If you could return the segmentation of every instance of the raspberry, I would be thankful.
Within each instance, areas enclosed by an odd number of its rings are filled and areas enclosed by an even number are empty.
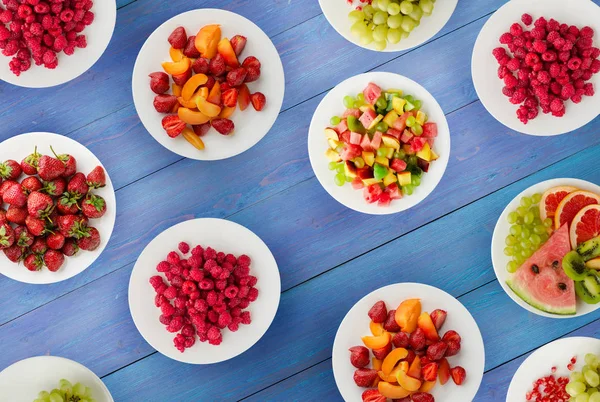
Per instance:
[[[214,283],[211,279],[205,278],[198,283],[198,287],[202,290],[210,290],[214,288]]]
[[[586,83],[583,88],[585,97],[586,96],[593,96],[595,92],[594,88],[592,83]]]
[[[591,27],[587,26],[584,26],[580,31],[580,36],[583,38],[592,38],[594,35],[594,31]]]
[[[249,325],[251,322],[251,316],[249,311],[243,311],[240,316],[241,320],[241,323],[245,325]]]
[[[560,74],[560,67],[558,63],[552,63],[549,70],[551,77],[555,78],[559,76]]]
[[[87,10],[82,20],[82,22],[86,25],[90,25],[93,23],[94,19],[94,13]]]
[[[167,299],[174,299],[178,296],[178,292],[177,288],[173,286],[169,286],[165,291],[163,294]]]
[[[235,286],[228,286],[224,291],[225,296],[230,299],[232,299],[237,296],[239,289]]]
[[[248,294],[248,300],[251,302],[257,300],[259,292],[257,288],[251,287]]]
[[[224,312],[219,315],[218,322],[219,327],[223,328],[228,326],[233,320],[231,314],[227,312]]]
[[[552,44],[558,39],[562,37],[560,35],[558,32],[554,31],[553,31],[547,34],[546,41]]]
[[[557,59],[557,55],[555,51],[547,51],[542,54],[542,60],[546,62],[551,62],[556,60]]]
[[[532,52],[531,52],[527,54],[525,58],[525,62],[528,66],[532,66],[532,68],[535,64],[539,63],[540,60],[538,55]]]
[[[504,81],[505,85],[509,88],[513,88],[517,86],[518,82],[517,78],[515,77],[511,74],[507,74],[506,76],[505,74]]]
[[[526,97],[526,95],[521,91],[516,91],[510,99],[510,102],[514,104],[519,104],[525,101]]]
[[[521,36],[523,32],[523,30],[520,24],[516,23],[513,23],[510,28],[510,33],[515,37]]]
[[[506,51],[505,49],[501,47],[496,47],[498,48],[493,49],[492,53],[496,60],[499,60],[506,55]]]
[[[189,324],[185,324],[187,325],[184,325],[180,333],[186,337],[192,337],[194,336],[196,331],[195,330],[193,326]]]
[[[582,38],[578,40],[577,44],[576,44],[579,49],[584,49],[591,48],[593,44],[593,42],[592,38]]]
[[[12,56],[16,54],[18,52],[19,48],[18,42],[15,40],[10,40],[2,52],[3,55],[8,56]]]
[[[87,41],[85,35],[80,35],[76,37],[77,47],[82,48],[86,48],[87,46]]]
[[[535,40],[533,43],[533,49],[537,52],[541,54],[547,51],[547,47],[546,43],[540,40]]]
[[[510,70],[505,66],[500,66],[498,69],[498,78],[502,79],[508,74],[510,74]]]
[[[190,251],[190,247],[188,243],[184,242],[180,242],[178,246],[179,251],[183,254],[186,254]]]
[[[581,59],[577,57],[572,57],[567,63],[568,68],[571,70],[577,70],[581,67],[582,63]]]
[[[535,27],[532,31],[531,29],[531,34],[532,38],[541,40],[545,38],[546,36],[546,32],[543,28],[537,27]]]
[[[509,44],[513,42],[513,35],[507,32],[501,35],[499,40],[501,44]]]
[[[160,307],[161,311],[164,316],[171,316],[175,313],[175,309],[171,304],[167,303],[163,303]]]
[[[203,255],[205,260],[211,260],[209,259],[215,260],[216,258],[216,251],[210,247],[207,247],[204,251]]]
[[[582,96],[576,94],[571,97],[571,101],[576,104],[580,103],[582,100]]]
[[[251,264],[251,260],[250,257],[244,254],[240,256],[239,256],[237,260],[237,265],[239,266],[243,266],[247,267]]]
[[[589,70],[586,71],[590,71],[593,74],[600,72],[600,60],[596,59],[594,60],[593,60]]]
[[[218,290],[223,290],[227,287],[228,283],[226,279],[221,279],[216,281],[215,286]]]
[[[508,62],[506,66],[509,70],[514,71],[518,70],[520,66],[520,62],[518,59],[514,58]]]
[[[184,324],[184,319],[180,316],[175,316],[171,321],[167,327],[167,330],[172,333],[177,332],[181,330]]]
[[[559,99],[557,98],[553,100],[550,105],[550,109],[553,113],[562,111],[563,109],[564,111],[564,103]]]
[[[211,345],[218,345],[222,343],[222,336],[221,332],[217,327],[213,326],[208,330],[207,335],[208,340]]]
[[[531,15],[526,13],[521,16],[521,21],[527,26],[531,25],[533,21],[533,19]]]
[[[514,52],[514,56],[519,59],[524,59],[527,53],[527,50],[523,47],[518,47]]]
[[[149,280],[149,283],[154,287],[152,288],[157,289],[160,285],[164,284],[163,278],[161,276],[155,275],[156,276],[152,276]]]
[[[59,52],[63,50],[68,44],[68,41],[66,37],[62,35],[59,35],[55,40],[53,46],[54,51]]]
[[[551,18],[547,23],[546,25],[546,29],[549,31],[558,31],[560,27],[560,23],[557,21]]]
[[[543,17],[540,17],[535,21],[534,26],[537,28],[545,28],[547,24],[547,20]]]

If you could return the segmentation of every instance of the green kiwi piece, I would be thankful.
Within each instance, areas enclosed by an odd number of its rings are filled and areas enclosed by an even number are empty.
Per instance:
[[[587,261],[600,256],[600,237],[596,237],[589,240],[579,245],[576,250],[583,259],[585,261]]]
[[[567,253],[563,259],[562,265],[565,272],[567,276],[575,281],[581,281],[585,278],[588,273],[588,269],[586,268],[585,263],[583,259],[576,250],[571,252]]]
[[[576,282],[575,287],[576,292],[579,298],[580,298],[585,302],[589,304],[596,304],[600,302],[600,278],[596,273],[591,273],[585,277],[583,281]]]

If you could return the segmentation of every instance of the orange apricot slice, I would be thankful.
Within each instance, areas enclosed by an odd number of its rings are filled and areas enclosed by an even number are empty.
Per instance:
[[[383,382],[383,381],[378,384],[378,390],[384,397],[392,399],[400,399],[409,396],[411,392],[398,385],[394,385],[388,382]]]
[[[186,101],[181,97],[179,97],[177,98],[180,105],[186,108],[191,109],[195,109],[197,108],[196,103],[196,96],[195,96],[191,99]]]
[[[207,25],[200,29],[195,39],[195,47],[201,54],[204,58],[212,59],[217,53],[218,44],[221,38],[221,30],[219,24],[213,24],[211,25]]]
[[[190,108],[181,107],[178,111],[178,115],[181,120],[188,124],[193,125],[198,125],[203,124],[209,121],[210,119],[209,117],[200,112],[189,109]]]
[[[172,47],[169,50],[169,54],[173,62],[177,62],[182,60],[184,56],[183,51],[182,49],[176,49]]]
[[[417,325],[424,333],[426,338],[432,341],[438,341],[440,338],[433,322],[428,312],[424,312],[419,315]]]
[[[206,116],[210,117],[209,118],[213,117],[217,117],[219,115],[221,111],[221,107],[217,105],[213,104],[209,102],[204,98],[200,97],[197,98],[196,104],[199,111]]]
[[[372,363],[373,369],[379,371],[381,370],[382,362],[382,361],[374,357],[372,359]]]
[[[436,385],[436,381],[425,381],[419,389],[419,392],[425,392],[429,393],[434,387]]]
[[[411,377],[403,370],[398,371],[396,376],[398,384],[403,388],[408,391],[413,392],[419,390],[423,382],[415,378]]]
[[[215,82],[206,100],[211,103],[216,105],[220,105],[221,101],[221,91],[220,84],[219,82]]]
[[[181,96],[182,88],[182,87],[174,83],[173,85],[172,83],[172,91],[174,96],[179,97]]]
[[[204,74],[196,74],[187,81],[183,87],[181,96],[185,101],[190,100],[198,88],[203,85],[208,81],[208,77]]]
[[[223,57],[227,65],[234,68],[239,66],[239,62],[236,55],[234,50],[228,38],[224,38],[219,41],[217,48],[218,53]]]
[[[162,62],[162,66],[165,72],[171,75],[180,75],[186,73],[190,69],[191,65],[191,60],[186,57],[181,60],[176,62]]]
[[[198,150],[203,150],[205,147],[203,142],[198,135],[196,135],[192,129],[188,127],[187,127],[183,130],[182,134],[185,139]]]
[[[203,87],[198,91],[198,95],[206,99],[209,95],[209,91],[207,87]]]
[[[240,108],[241,111],[244,111],[249,105],[251,101],[250,98],[250,93],[249,89],[246,84],[242,84],[239,90],[238,100],[238,104]]]
[[[393,370],[397,363],[408,356],[408,351],[404,348],[396,348],[389,353],[385,358],[383,362],[381,369],[385,375],[390,374]]]
[[[421,378],[421,364],[420,357],[418,356],[417,355],[411,364],[409,369],[406,373],[411,377],[419,379]]]
[[[236,109],[235,107],[224,107],[219,115],[219,118],[228,118],[232,116]]]
[[[378,349],[382,348],[386,346],[390,343],[391,339],[391,335],[389,332],[385,332],[379,336],[364,336],[361,338],[366,347],[373,349]]]
[[[396,310],[395,315],[395,321],[401,328],[403,332],[412,333],[417,327],[418,318],[421,313],[421,304],[420,299],[409,299],[402,302]]]
[[[373,336],[379,336],[383,334],[384,332],[383,323],[376,323],[372,321],[371,321],[369,325],[370,330]]]

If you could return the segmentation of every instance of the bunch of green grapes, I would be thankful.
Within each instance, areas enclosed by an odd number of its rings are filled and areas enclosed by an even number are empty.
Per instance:
[[[520,202],[520,206],[508,214],[508,221],[511,225],[509,234],[505,240],[506,246],[503,253],[511,259],[507,265],[508,272],[513,273],[536,251],[548,240],[550,229],[552,225],[552,219],[546,219],[542,222],[540,218],[539,203],[541,199],[541,194],[537,193],[530,197],[523,197]]]
[[[411,31],[419,25],[422,17],[432,15],[435,0],[372,0],[372,4],[364,6],[362,10],[354,10],[349,13],[352,34],[360,39],[361,44],[366,45],[373,43],[376,49],[380,51],[385,49],[388,43],[395,44],[408,37]]]
[[[573,372],[570,376],[570,380],[565,389],[571,397],[570,401],[575,402],[600,402],[600,391],[598,387],[600,386],[600,377],[599,372],[600,360],[597,355],[591,353],[585,354],[585,365],[580,372]]]
[[[96,402],[92,397],[91,388],[79,383],[73,384],[64,378],[59,381],[59,388],[54,389],[50,392],[42,391],[38,394],[38,398],[32,402]]]

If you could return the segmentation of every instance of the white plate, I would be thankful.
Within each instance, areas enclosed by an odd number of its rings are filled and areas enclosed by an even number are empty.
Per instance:
[[[459,301],[449,294],[437,288],[427,285],[415,283],[398,283],[375,290],[357,302],[345,316],[337,332],[333,346],[332,361],[334,375],[337,386],[342,396],[346,402],[359,402],[365,388],[360,388],[354,383],[353,378],[355,367],[350,364],[348,348],[362,344],[361,336],[370,335],[368,311],[378,301],[383,300],[389,309],[395,309],[402,301],[412,298],[421,298],[422,311],[430,312],[438,308],[446,310],[448,314],[446,321],[441,330],[442,334],[451,329],[456,330],[462,338],[462,347],[458,355],[448,358],[451,367],[461,366],[465,369],[467,374],[465,382],[460,386],[456,386],[451,380],[443,386],[438,385],[431,392],[437,402],[471,401],[476,394],[483,377],[485,361],[485,353],[483,340],[477,324],[469,312]]]
[[[436,2],[431,16],[423,16],[418,27],[415,28],[406,39],[402,39],[399,43],[395,44],[388,43],[383,52],[397,52],[415,47],[429,40],[441,30],[447,23],[457,6],[458,0],[444,0]],[[365,46],[352,34],[350,29],[352,25],[348,18],[348,14],[358,6],[365,5],[357,0],[354,1],[352,6],[348,5],[347,0],[319,0],[320,6],[325,16],[334,29],[347,40],[363,48],[376,51],[373,43]]]
[[[584,364],[584,358],[585,354],[590,353],[600,354],[600,340],[588,337],[570,337],[557,340],[545,345],[534,352],[523,362],[515,373],[508,389],[506,401],[509,402],[525,400],[526,393],[532,390],[532,384],[538,379],[550,375],[552,367],[558,368],[554,376],[569,376],[571,372],[566,368],[571,359],[574,355],[577,359],[574,369],[580,371]]]
[[[86,49],[76,48],[74,55],[68,56],[62,52],[58,56],[59,65],[54,71],[41,66],[36,66],[32,59],[32,67],[18,77],[11,72],[8,64],[12,58],[0,55],[0,79],[17,86],[32,88],[45,88],[59,85],[75,79],[92,67],[105,51],[112,37],[116,21],[116,0],[94,0],[94,4],[91,10],[95,15],[93,23],[85,28],[83,32],[87,40],[87,45]]]
[[[510,227],[507,218],[509,213],[514,210],[520,205],[520,201],[523,196],[531,196],[536,193],[542,193],[552,187],[568,185],[600,194],[600,186],[591,183],[584,180],[569,178],[558,178],[545,181],[532,186],[519,194],[509,203],[500,216],[494,230],[491,247],[492,261],[495,273],[498,280],[505,292],[518,304],[522,307],[531,312],[545,317],[556,318],[569,318],[581,316],[587,314],[600,308],[600,304],[593,305],[585,303],[577,297],[577,313],[574,315],[564,315],[552,314],[541,311],[531,306],[514,293],[510,287],[506,284],[506,280],[512,275],[505,269],[510,259],[504,254],[505,240],[509,233]]]
[[[435,188],[441,179],[447,167],[450,151],[450,132],[446,118],[441,108],[433,96],[423,87],[410,79],[400,75],[386,72],[372,72],[352,77],[340,83],[327,94],[317,107],[311,122],[308,139],[308,148],[311,165],[319,182],[332,197],[345,206],[357,211],[369,214],[380,215],[396,213],[410,208],[416,205],[428,196]],[[362,190],[354,190],[349,182],[341,187],[337,186],[334,181],[334,173],[328,169],[329,160],[325,157],[325,152],[329,147],[324,132],[325,128],[330,127],[330,120],[332,116],[340,116],[345,109],[343,105],[343,98],[347,95],[355,96],[365,88],[371,82],[377,84],[384,90],[391,88],[403,89],[405,95],[409,94],[422,101],[422,110],[429,116],[429,121],[437,123],[438,129],[438,136],[435,142],[434,150],[441,158],[431,163],[429,172],[422,175],[420,187],[415,188],[414,193],[399,200],[393,200],[388,207],[379,207],[377,203],[369,204],[364,200]]]
[[[204,218],[186,221],[171,227],[161,233],[148,244],[138,259],[132,272],[128,292],[130,311],[136,326],[147,342],[160,353],[175,360],[192,364],[209,364],[228,360],[244,352],[254,345],[265,333],[274,319],[279,304],[281,288],[280,277],[276,261],[266,244],[250,230],[236,223],[222,219]],[[181,241],[187,241],[192,248],[200,243],[203,247],[210,246],[217,250],[236,255],[247,254],[252,260],[250,273],[258,278],[256,287],[259,291],[258,299],[246,309],[251,313],[252,321],[251,325],[240,325],[238,332],[223,331],[223,343],[218,346],[209,345],[208,342],[203,343],[196,339],[195,345],[181,353],[173,345],[174,334],[168,332],[163,324],[159,323],[160,309],[154,305],[155,293],[148,281],[153,275],[160,275],[155,268],[160,261],[164,260],[169,252],[175,250]]]
[[[113,231],[116,215],[116,200],[113,186],[108,173],[98,158],[84,146],[76,141],[62,135],[40,132],[17,135],[5,141],[0,144],[0,160],[14,159],[19,162],[34,151],[34,147],[37,146],[38,153],[51,155],[50,145],[58,154],[67,153],[73,155],[77,162],[77,170],[87,175],[94,168],[99,165],[103,167],[106,173],[106,187],[92,191],[103,197],[107,204],[107,210],[103,218],[90,220],[90,224],[99,230],[101,237],[101,244],[97,249],[91,252],[82,250],[72,257],[66,257],[63,265],[58,272],[51,272],[44,268],[39,271],[33,272],[26,269],[22,263],[18,265],[8,260],[3,253],[0,257],[0,273],[14,280],[32,284],[47,284],[59,282],[70,278],[80,273],[86,269],[99,257],[106,246]],[[27,176],[22,175],[20,180]],[[5,210],[8,205],[4,204]]]
[[[38,356],[19,361],[0,372],[0,400],[14,402],[30,402],[36,399],[39,392],[44,391],[49,392],[53,389],[58,388],[58,384],[61,379],[65,379],[74,384],[79,382],[92,389],[92,395],[97,402],[114,402],[110,392],[98,376],[84,366],[74,361],[65,358],[53,356]]]
[[[558,135],[572,131],[583,126],[598,116],[600,109],[600,96],[584,97],[580,104],[575,104],[570,101],[566,102],[566,114],[561,118],[554,117],[550,114],[543,114],[540,109],[538,116],[526,124],[521,123],[515,115],[519,105],[512,105],[506,96],[502,95],[503,82],[497,75],[499,65],[492,54],[494,48],[501,46],[499,39],[502,34],[509,31],[511,25],[516,22],[521,23],[521,15],[528,12],[535,19],[543,16],[547,19],[554,18],[562,23],[582,27],[586,25],[591,26],[595,31],[594,41],[596,48],[599,44],[600,20],[600,7],[590,0],[569,0],[569,7],[564,8],[564,0],[513,0],[508,2],[494,13],[488,20],[479,34],[474,47],[472,59],[472,76],[477,94],[485,108],[500,122],[511,129],[526,134],[540,136]],[[589,82],[593,83],[595,88],[600,88],[600,74],[595,74]]]
[[[152,33],[141,49],[135,64],[132,81],[132,89],[135,106],[141,121],[150,134],[166,148],[184,157],[200,160],[216,160],[228,158],[244,152],[260,141],[272,127],[281,109],[284,95],[285,81],[283,67],[277,50],[269,38],[259,27],[249,20],[237,14],[228,11],[215,9],[199,9],[180,14],[165,22]],[[198,151],[181,136],[174,139],[169,137],[162,127],[161,121],[165,115],[157,112],[153,106],[154,95],[149,86],[149,73],[162,71],[161,62],[170,61],[168,37],[174,29],[180,26],[185,27],[188,35],[195,35],[203,26],[214,23],[221,24],[222,36],[230,38],[237,34],[245,35],[248,41],[240,57],[240,62],[247,57],[253,55],[261,61],[261,75],[258,81],[248,84],[251,93],[262,92],[267,98],[265,108],[257,113],[251,105],[243,112],[238,109],[231,118],[235,125],[234,135],[224,136],[212,129],[202,138],[206,149]]]

